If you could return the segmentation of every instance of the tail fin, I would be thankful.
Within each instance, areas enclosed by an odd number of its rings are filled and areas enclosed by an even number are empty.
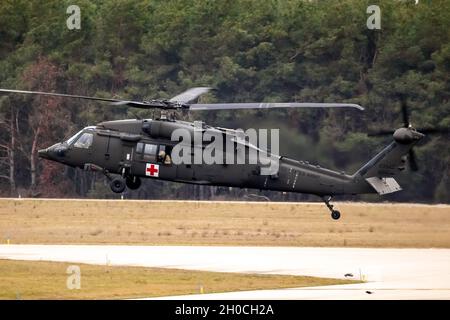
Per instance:
[[[393,133],[394,141],[385,148],[361,168],[352,176],[355,178],[363,178],[380,194],[385,194],[400,191],[401,188],[393,177],[405,169],[406,161],[405,157],[411,149],[424,135],[416,131],[412,128],[400,128]]]

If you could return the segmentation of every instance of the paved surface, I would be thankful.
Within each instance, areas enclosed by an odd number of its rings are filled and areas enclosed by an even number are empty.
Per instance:
[[[307,288],[301,288],[239,292],[171,297],[171,298],[204,299],[450,299],[450,249],[382,249],[360,248],[307,248],[285,247],[223,247],[201,246],[132,246],[88,245],[0,245],[0,259],[59,261],[81,263],[155,267],[228,272],[241,272],[267,274],[280,274],[303,275],[336,278],[345,278],[362,279],[368,281],[362,284]]]

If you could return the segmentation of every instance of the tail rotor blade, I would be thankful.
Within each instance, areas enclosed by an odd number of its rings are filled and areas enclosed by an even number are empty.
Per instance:
[[[374,137],[381,136],[391,135],[393,134],[395,130],[389,129],[385,129],[387,130],[370,131],[366,134],[370,137]]]
[[[408,108],[405,100],[404,97],[401,101],[401,108],[403,123],[405,128],[409,127],[410,124],[409,119]]]
[[[434,128],[428,127],[430,128],[420,128],[416,129],[417,131],[422,133],[425,134],[449,134],[450,132],[450,128]]]
[[[415,153],[413,149],[412,148],[409,152],[409,156],[408,157],[410,169],[413,171],[418,171],[417,159]]]

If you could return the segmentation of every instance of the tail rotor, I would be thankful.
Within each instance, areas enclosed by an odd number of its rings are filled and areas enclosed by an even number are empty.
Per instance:
[[[426,135],[433,134],[450,134],[450,128],[429,127],[421,128],[414,128],[410,121],[410,114],[405,97],[401,97],[401,111],[403,123],[403,127],[412,130],[417,131],[421,133]],[[382,129],[380,130],[369,130],[367,134],[370,137],[378,137],[390,135],[394,134],[396,130],[388,129]],[[409,166],[412,171],[418,171],[419,167],[417,163],[417,158],[413,148],[408,152],[408,158]]]

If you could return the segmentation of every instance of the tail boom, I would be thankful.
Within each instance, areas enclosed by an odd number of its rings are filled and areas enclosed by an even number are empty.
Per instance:
[[[372,192],[376,192],[381,195],[396,192],[402,190],[402,189],[395,180],[394,177],[403,171],[406,166],[406,156],[415,144],[425,136],[422,133],[418,132],[412,128],[400,128],[395,131],[393,136],[394,140],[373,158],[358,170],[353,176],[353,180],[359,182],[360,187],[365,184],[364,188],[367,192],[367,187],[370,186],[369,190]]]

